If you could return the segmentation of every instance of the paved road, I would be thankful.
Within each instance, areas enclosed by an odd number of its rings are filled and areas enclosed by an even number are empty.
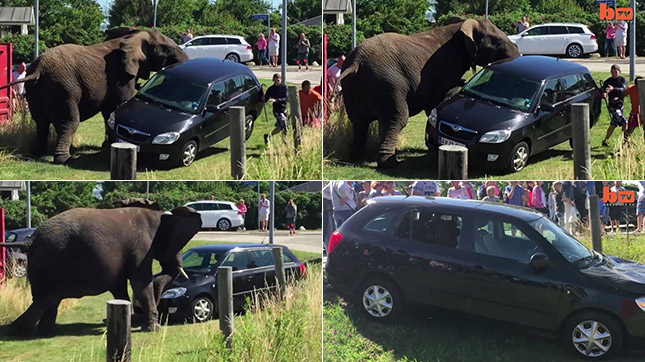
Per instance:
[[[588,59],[572,60],[579,64],[586,66],[590,71],[595,72],[610,72],[610,68],[612,64],[619,64],[621,69],[622,75],[627,79],[629,79],[630,69],[629,63],[629,59],[605,58],[592,58]],[[636,75],[645,73],[645,58],[636,58]]]
[[[322,67],[319,66],[315,67],[312,66],[308,72],[304,72],[304,70],[298,73],[297,66],[287,66],[287,71],[286,75],[288,83],[293,83],[299,85],[305,80],[309,80],[313,86],[320,84],[322,73]],[[274,68],[266,65],[264,66],[250,66],[251,69],[258,79],[271,79],[274,73],[281,73],[281,67]]]
[[[284,245],[294,250],[322,253],[322,231],[308,231],[300,232],[294,237],[288,237],[288,231],[283,230],[275,231],[274,243]],[[236,231],[232,232],[199,232],[194,238],[198,240],[210,240],[215,241],[259,243],[269,243],[269,238],[268,233],[262,233],[255,231]]]

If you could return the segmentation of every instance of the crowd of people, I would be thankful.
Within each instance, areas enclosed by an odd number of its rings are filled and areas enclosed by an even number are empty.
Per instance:
[[[402,195],[431,196],[431,197],[444,196],[451,198],[478,200],[494,203],[501,203],[534,209],[557,223],[573,235],[581,228],[586,228],[589,221],[589,211],[588,196],[595,194],[599,196],[599,212],[602,223],[609,227],[609,235],[620,233],[620,222],[626,219],[627,206],[623,203],[604,204],[603,196],[606,191],[618,193],[625,190],[621,181],[510,181],[506,182],[490,181],[482,182],[452,181],[447,185],[434,181],[413,181],[397,189],[395,181],[331,181],[323,188],[323,210],[324,216],[323,227],[324,239],[327,243],[333,230],[338,228],[354,213],[367,204],[368,200],[377,197]],[[645,233],[645,181],[639,181],[636,186],[638,187],[636,211],[636,228],[633,233]]]

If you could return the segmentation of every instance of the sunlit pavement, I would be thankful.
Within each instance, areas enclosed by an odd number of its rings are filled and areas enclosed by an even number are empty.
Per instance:
[[[289,236],[288,230],[275,230],[274,243],[286,246],[293,250],[322,253],[322,231],[298,231],[297,236]],[[269,236],[268,232],[259,232],[254,229],[249,231],[234,231],[230,232],[208,231],[200,232],[193,238],[197,240],[244,243],[269,243]]]
[[[621,69],[622,75],[627,78],[629,77],[630,65],[629,67],[630,62],[629,58],[623,59],[619,59],[614,57],[608,58],[600,57],[602,58],[576,59],[576,60],[568,58],[566,59],[585,66],[592,72],[610,72],[610,68],[612,64],[619,64]],[[639,75],[639,72],[645,72],[645,57],[640,57],[636,59],[636,74]]]
[[[308,72],[304,72],[304,66],[302,67],[302,71],[298,72],[298,66],[287,66],[287,74],[286,72],[287,82],[299,85],[305,80],[309,80],[313,86],[320,84],[322,75],[322,66],[311,66]],[[267,65],[262,66],[249,66],[258,79],[271,79],[274,73],[281,74],[281,69],[279,66],[274,68]]]

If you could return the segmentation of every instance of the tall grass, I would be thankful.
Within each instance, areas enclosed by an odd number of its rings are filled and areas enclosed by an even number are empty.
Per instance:
[[[32,299],[28,280],[25,278],[8,278],[4,285],[0,285],[0,326],[11,322],[19,316],[30,306]],[[59,308],[59,312],[68,311],[76,306],[77,300],[75,299],[68,299],[63,300]]]
[[[331,113],[328,119],[324,124],[323,136],[324,150],[324,158],[329,159],[346,160],[350,159],[351,154],[354,149],[353,140],[353,131],[351,122],[343,110],[339,109]],[[378,122],[373,122],[370,127],[366,144],[366,155],[374,155],[378,154]],[[400,136],[399,143],[403,142],[404,137]]]
[[[638,133],[632,135],[627,143],[619,142],[606,160],[602,160],[600,170],[600,176],[592,173],[592,177],[596,179],[614,179],[621,180],[641,179],[645,174],[645,141],[642,134]],[[622,137],[622,134],[613,136]]]

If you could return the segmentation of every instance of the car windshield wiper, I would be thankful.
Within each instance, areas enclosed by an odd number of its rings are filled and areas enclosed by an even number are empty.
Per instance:
[[[587,265],[589,262],[589,264],[598,258],[598,254],[595,252],[593,250],[591,255],[590,255],[577,260],[575,263],[581,265]]]
[[[509,105],[499,101],[486,97],[474,92],[467,89],[464,89],[464,93],[468,94],[474,98],[487,102],[491,104],[496,105],[507,107],[511,107]]]

